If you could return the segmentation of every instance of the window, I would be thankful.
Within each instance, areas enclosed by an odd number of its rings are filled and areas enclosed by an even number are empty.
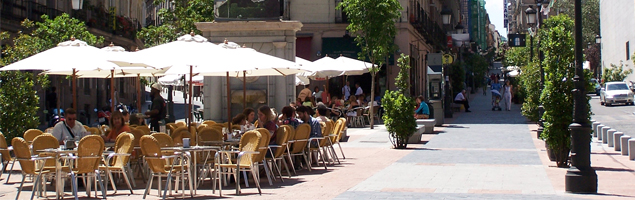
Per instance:
[[[631,42],[627,41],[626,44],[625,53],[626,51],[626,60],[630,60],[630,55],[629,57],[630,53],[630,47],[629,43]]]

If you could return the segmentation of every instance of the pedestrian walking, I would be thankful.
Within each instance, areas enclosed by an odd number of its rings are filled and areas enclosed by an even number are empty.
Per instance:
[[[504,92],[503,97],[504,95],[505,106],[507,111],[510,111],[511,109],[511,103],[512,95],[511,90],[512,92],[512,86],[509,80],[506,80],[503,88]]]

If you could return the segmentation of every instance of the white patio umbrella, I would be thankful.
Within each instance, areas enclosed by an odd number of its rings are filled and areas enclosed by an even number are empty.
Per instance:
[[[334,60],[340,62],[341,70],[344,71],[342,75],[361,75],[369,72],[369,69],[374,66],[376,66],[371,63],[366,62],[356,59],[350,58],[340,55],[341,56]]]
[[[42,70],[46,71],[53,70],[62,70],[69,71],[72,76],[72,84],[73,102],[72,107],[76,109],[76,82],[77,72],[96,67],[103,67],[105,68],[115,66],[107,62],[98,62],[101,61],[105,61],[103,51],[95,47],[89,45],[85,42],[72,37],[71,40],[60,43],[55,47],[39,53],[6,66],[0,69],[1,71],[14,70]]]

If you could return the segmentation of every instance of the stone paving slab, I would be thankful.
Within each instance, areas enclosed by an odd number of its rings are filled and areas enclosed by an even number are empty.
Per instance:
[[[514,149],[490,150],[486,149],[474,150],[457,150],[435,149],[428,149],[424,150],[416,150],[398,161],[404,163],[444,163],[467,164],[482,164],[505,165],[541,165],[540,159],[535,151],[515,151]]]
[[[469,193],[471,194],[463,193],[465,194],[457,193],[436,193],[416,192],[366,192],[348,191],[334,199],[340,200],[351,199],[415,199],[438,200],[451,200],[455,199],[462,200],[507,200],[511,199],[530,200],[576,200],[580,198],[565,196],[541,195],[513,194],[493,194],[485,193],[477,194]]]

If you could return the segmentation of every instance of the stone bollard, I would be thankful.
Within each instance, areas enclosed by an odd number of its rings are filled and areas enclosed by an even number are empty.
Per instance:
[[[598,140],[601,140],[603,126],[604,127],[606,126],[601,124],[599,125],[598,125],[596,129],[597,135],[593,135],[596,136]]]
[[[635,138],[633,138],[628,140],[629,146],[628,144],[629,154],[629,159],[631,160],[635,160]]]
[[[592,123],[593,137],[597,137],[597,127],[602,123],[596,122],[594,122]]]
[[[608,132],[608,130],[612,129],[611,128],[607,126],[606,126],[602,128],[602,137],[601,139],[603,144],[607,144],[608,142],[607,136]]]
[[[628,142],[631,137],[627,135],[623,135],[620,139],[621,141],[621,155],[625,155],[623,156],[629,155],[628,149],[629,151],[629,146]]]
[[[607,141],[608,147],[613,147],[614,145],[614,133],[617,132],[615,129],[611,129],[607,131]]]
[[[614,150],[617,151],[621,151],[621,137],[624,135],[623,132],[618,132],[614,133],[613,142],[614,140]]]

